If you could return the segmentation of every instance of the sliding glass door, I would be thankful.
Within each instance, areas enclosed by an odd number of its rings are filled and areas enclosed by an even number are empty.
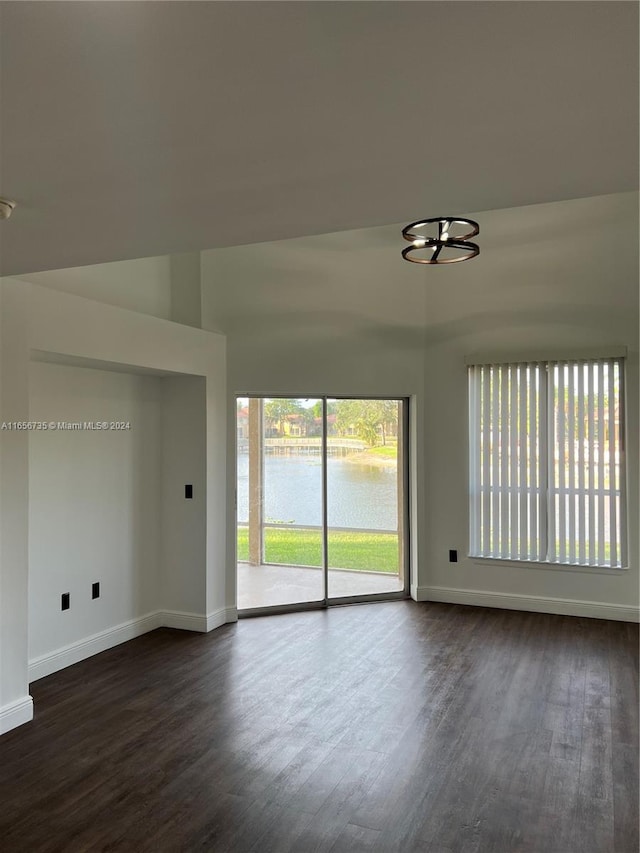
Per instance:
[[[322,509],[323,505],[322,432],[322,401],[278,398],[239,398],[237,405],[237,515],[238,609],[252,609],[324,601]]]
[[[403,442],[403,402],[398,400],[329,399],[327,405],[327,471],[328,594],[329,599],[359,597],[404,590],[404,471],[402,450]]]
[[[404,434],[405,402],[401,400],[371,400],[328,398],[272,398],[240,397],[237,402],[237,515],[238,609],[243,612],[259,612],[266,608],[286,609],[303,606],[322,606],[334,602],[403,595],[405,591],[406,506]]]

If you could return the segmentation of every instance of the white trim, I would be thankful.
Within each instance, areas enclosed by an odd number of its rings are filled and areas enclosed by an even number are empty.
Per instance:
[[[224,624],[233,623],[238,621],[238,614],[237,607],[228,607],[226,608],[222,608],[207,614],[206,621],[207,626],[206,629],[207,632],[211,631]]]
[[[523,560],[513,560],[508,558],[486,557],[468,554],[467,559],[479,566],[486,565],[505,566],[511,569],[537,569],[566,572],[596,573],[615,577],[629,572],[629,566],[619,567],[592,566],[581,564],[576,564]]]
[[[203,615],[189,612],[175,611],[158,611],[159,623],[158,627],[165,627],[182,630],[205,633],[207,630],[207,617]]]
[[[0,735],[4,734],[17,727],[33,720],[33,701],[32,696],[28,695],[5,705],[0,708]]]
[[[207,615],[176,611],[156,611],[126,622],[60,648],[34,659],[30,660],[28,674],[30,683],[155,629],[162,627],[205,633],[211,631],[224,624],[237,621],[237,608],[222,608]]]
[[[464,355],[464,362],[467,366],[513,364],[541,362],[586,361],[614,358],[626,358],[628,353],[626,346],[603,346],[595,348],[587,347],[578,349],[558,350],[550,349],[545,351],[541,350],[525,351],[490,351]]]
[[[159,611],[160,626],[183,630],[205,633],[209,632],[225,624],[237,621],[237,608],[221,608],[206,615],[176,611]]]
[[[417,601],[433,601],[447,603],[548,613],[631,622],[640,622],[640,607],[609,604],[587,601],[514,594],[505,594],[481,591],[429,586],[417,587]]]
[[[68,645],[29,661],[29,668],[28,672],[29,682],[35,681],[50,674],[157,628],[163,624],[160,617],[164,614],[154,612],[118,625]]]
[[[204,633],[207,633],[225,624],[237,621],[237,608],[221,608],[206,615],[176,611],[162,611],[158,614],[161,621],[159,626]]]

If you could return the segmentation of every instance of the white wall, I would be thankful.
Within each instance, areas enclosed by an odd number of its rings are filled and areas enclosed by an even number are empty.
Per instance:
[[[123,308],[167,319],[171,318],[171,277],[170,256],[162,256],[40,272],[20,275],[20,280]]]
[[[28,550],[28,445],[25,433],[9,430],[0,430],[0,734],[30,719],[32,715],[32,703],[28,691],[28,579],[27,572]],[[28,417],[28,376],[29,358],[26,344],[28,333],[28,295],[21,285],[9,282],[0,287],[0,421],[26,421]]]
[[[200,328],[201,324],[200,281],[200,252],[185,253],[113,262],[73,268],[21,274],[19,280],[30,282],[39,286],[88,298],[92,300],[149,315]]]
[[[157,572],[160,554],[161,437],[162,401],[160,378],[44,363],[31,362],[29,420],[37,422],[128,422],[130,429],[107,431],[33,431],[29,433],[29,656],[32,660],[160,608]],[[71,609],[62,613],[59,598],[64,591],[71,594]],[[91,583],[100,582],[101,598],[91,600]]]
[[[169,264],[171,288],[171,303],[170,318],[175,322],[191,325],[197,328],[201,328],[201,285],[200,252],[195,252],[170,255]]]
[[[470,263],[438,267],[415,266],[401,260],[401,225],[206,252],[202,254],[203,326],[228,334],[229,392],[301,396],[324,393],[413,397],[416,416],[412,465],[412,591],[417,598],[433,598],[626,618],[638,618],[638,198],[636,192],[543,205],[470,214],[480,222],[481,255]],[[467,405],[465,354],[482,349],[592,347],[600,343],[628,346],[629,518],[632,524],[629,571],[614,574],[487,564],[468,560]],[[229,448],[228,541],[233,548],[233,448]],[[459,549],[460,563],[448,563],[449,548]]]
[[[81,436],[79,444],[65,443],[66,459],[54,452],[53,437],[31,439],[34,461],[33,486],[44,490],[33,502],[34,575],[51,581],[48,593],[42,582],[42,599],[34,599],[32,616],[44,612],[60,593],[56,583],[63,578],[80,589],[85,561],[91,559],[91,544],[81,527],[61,536],[45,516],[44,498],[54,492],[56,475],[67,476],[55,520],[67,526],[75,507],[85,525],[91,525],[91,541],[106,545],[109,555],[119,561],[108,579],[120,581],[120,594],[97,605],[100,618],[85,618],[81,591],[75,594],[65,622],[53,617],[49,632],[34,625],[31,632],[34,652],[69,641],[29,663],[28,644],[29,432],[0,430],[0,734],[30,719],[33,713],[28,681],[162,624],[205,631],[236,617],[226,580],[224,524],[226,504],[226,379],[225,340],[219,335],[17,280],[0,281],[0,421],[28,421],[31,390],[33,415],[51,409],[99,415],[107,407],[134,415],[148,435],[132,431],[121,446],[112,435],[108,465],[92,451],[89,437]],[[201,495],[198,522],[189,529],[199,540],[191,543],[181,567],[184,586],[199,593],[186,602],[193,609],[184,613],[184,599],[172,600],[171,590],[162,589],[162,561],[158,555],[162,540],[158,531],[163,467],[171,465],[174,451],[177,458],[188,462],[189,474]],[[191,395],[190,414],[198,410],[199,421],[187,430],[188,451],[182,442],[169,454],[161,441],[164,416],[185,398],[164,393],[178,375]],[[81,494],[93,507],[79,511],[74,490],[84,489],[87,477],[76,479],[75,456],[79,455],[87,473],[110,479],[109,495],[122,491],[133,518],[90,490]],[[107,517],[98,522],[92,503],[96,500]],[[128,448],[128,466],[116,455],[123,445]],[[124,548],[110,540],[125,532]],[[50,555],[45,555],[46,540],[55,542]],[[146,489],[156,489],[156,496],[147,502]],[[29,356],[42,363],[34,364],[29,378]],[[141,613],[134,617],[114,625],[124,615]]]
[[[204,377],[169,377],[162,379],[162,522],[160,563],[162,575],[161,587],[163,608],[188,613],[197,613],[206,599],[206,572],[202,570],[194,572],[194,567],[206,567],[206,412],[205,381]],[[193,499],[185,499],[185,487],[188,483],[193,486]]]

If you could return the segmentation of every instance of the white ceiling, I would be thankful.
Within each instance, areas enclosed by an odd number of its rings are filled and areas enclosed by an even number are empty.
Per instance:
[[[0,2],[2,95],[0,135],[0,194],[19,201],[12,219],[1,226],[1,273],[6,275],[375,226],[429,216],[501,208],[638,189],[638,3],[630,2],[402,2]]]

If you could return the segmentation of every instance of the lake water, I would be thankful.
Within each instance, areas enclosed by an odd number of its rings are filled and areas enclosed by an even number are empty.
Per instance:
[[[395,466],[379,467],[347,461],[342,457],[329,457],[327,471],[328,526],[376,529],[381,530],[397,530],[397,478]],[[320,456],[268,456],[264,458],[265,471],[264,478],[265,521],[315,525],[322,525],[321,495],[322,473]],[[248,519],[248,454],[238,454],[238,521],[246,523]]]

